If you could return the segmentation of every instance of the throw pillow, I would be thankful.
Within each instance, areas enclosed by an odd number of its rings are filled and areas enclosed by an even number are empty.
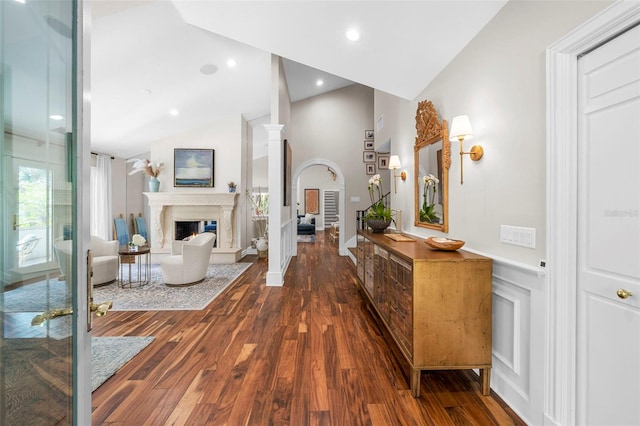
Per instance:
[[[301,223],[304,224],[311,224],[311,220],[313,219],[313,215],[309,213],[308,213],[301,219]]]

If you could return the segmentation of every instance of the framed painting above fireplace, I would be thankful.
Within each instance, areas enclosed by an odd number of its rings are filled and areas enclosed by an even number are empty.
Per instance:
[[[174,187],[214,187],[214,149],[190,149],[174,148]]]

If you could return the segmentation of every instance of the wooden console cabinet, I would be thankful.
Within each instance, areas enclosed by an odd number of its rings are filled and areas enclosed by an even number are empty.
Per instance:
[[[432,250],[420,239],[410,242],[396,242],[382,234],[358,231],[357,254],[357,275],[364,293],[388,330],[411,367],[411,387],[414,397],[420,397],[420,374],[422,370],[480,369],[482,393],[487,396],[490,391],[490,381],[492,333],[492,259],[462,250],[453,252]]]

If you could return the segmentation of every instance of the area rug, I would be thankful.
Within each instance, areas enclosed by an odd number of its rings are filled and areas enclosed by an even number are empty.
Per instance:
[[[117,281],[107,286],[94,288],[94,298],[95,302],[113,301],[113,311],[158,310],[202,310],[216,297],[242,274],[252,263],[210,264],[205,279],[202,283],[186,287],[167,287],[163,281],[160,266],[156,264],[151,265],[151,279],[150,283],[141,287],[120,287]],[[35,283],[4,293],[4,312],[40,312],[48,309],[64,307],[70,304],[64,300],[66,293],[66,283],[62,281],[51,280],[47,282]],[[136,266],[132,266],[132,274],[137,274]]]
[[[68,368],[71,362],[70,353],[71,337],[59,340],[36,338],[15,338],[3,340],[2,355],[1,359],[4,369],[4,380],[5,412],[3,418],[7,424],[18,425],[53,424],[67,423],[61,420],[68,416],[66,410],[71,401],[72,383]],[[96,389],[153,341],[155,337],[124,336],[126,337],[92,337],[92,369],[91,382],[92,392]]]
[[[91,381],[92,391],[94,391],[153,341],[155,337],[120,336],[116,337],[92,337],[92,374]]]
[[[297,242],[302,243],[315,243],[316,239],[315,235],[297,235]]]
[[[117,282],[107,286],[95,288],[93,296],[96,302],[113,301],[113,311],[179,310],[199,310],[203,309],[224,290],[252,264],[250,263],[235,263],[210,265],[204,282],[184,287],[169,287],[165,285],[159,265],[151,265],[151,282],[146,285],[121,288]],[[132,274],[136,273],[134,265]]]

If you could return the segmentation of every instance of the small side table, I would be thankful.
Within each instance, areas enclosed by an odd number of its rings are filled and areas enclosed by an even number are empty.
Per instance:
[[[119,246],[119,269],[120,277],[119,284],[121,288],[128,284],[130,288],[135,284],[141,286],[148,284],[150,281],[150,246],[137,246],[135,250],[130,250],[129,246]],[[124,277],[125,275],[123,265],[128,265],[128,281],[125,282]],[[132,264],[137,264],[137,274],[132,275]],[[127,262],[122,260],[124,259],[130,260]]]

